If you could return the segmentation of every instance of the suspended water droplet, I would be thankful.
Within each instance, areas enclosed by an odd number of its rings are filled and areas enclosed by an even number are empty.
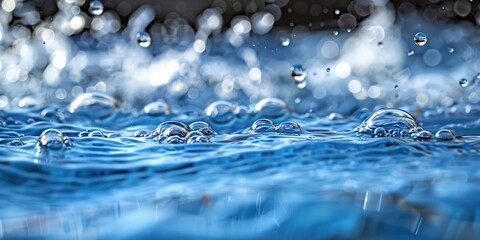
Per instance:
[[[448,51],[449,53],[453,53],[454,52],[454,48],[450,47],[449,46]]]
[[[383,46],[383,41],[382,43],[381,41],[377,43],[378,47],[382,48]]]
[[[78,115],[82,115],[90,118],[99,119],[104,119],[109,117],[116,113],[119,107],[118,101],[107,95],[99,93],[86,93],[79,96],[69,105],[68,110],[72,113]]]
[[[459,85],[462,87],[467,87],[469,84],[468,80],[464,78],[463,78],[459,81]]]
[[[198,122],[194,122],[189,125],[189,128],[194,132],[201,132],[202,134],[207,136],[214,135],[215,133],[208,123],[203,122],[199,121]]]
[[[301,128],[299,124],[295,122],[291,121],[286,121],[281,123],[277,126],[276,131],[277,133],[292,134],[300,134],[301,132]]]
[[[97,0],[93,0],[95,1],[91,1],[89,7],[89,13],[94,16],[98,16],[102,14],[104,10],[104,7],[102,2]]]
[[[140,46],[145,48],[150,46],[151,42],[151,38],[149,34],[149,33],[143,31],[136,34],[137,44]]]
[[[236,118],[235,112],[236,106],[236,105],[227,101],[216,101],[209,105],[205,110],[205,115],[213,122],[217,124],[227,124],[233,122]]]
[[[167,115],[171,113],[170,108],[165,102],[161,101],[157,101],[150,103],[144,107],[144,113],[150,116],[154,116],[154,117]]]
[[[453,140],[455,137],[454,133],[450,130],[446,129],[442,129],[438,131],[437,131],[435,135],[436,138],[442,141],[446,141]]]
[[[295,64],[290,68],[291,72],[290,76],[297,81],[302,81],[306,78],[307,74],[305,68],[300,64]]]
[[[424,46],[426,44],[427,40],[427,39],[426,35],[422,32],[419,32],[415,34],[414,39],[414,43],[418,46]]]
[[[252,124],[250,128],[249,133],[271,133],[275,132],[275,125],[272,120],[266,119],[258,119]]]
[[[414,51],[412,50],[408,52],[407,55],[410,56],[414,55]]]
[[[333,31],[333,35],[336,36],[338,36],[339,32],[337,31]]]
[[[290,112],[289,108],[288,107],[285,102],[279,99],[275,98],[265,98],[260,101],[255,105],[255,109],[259,114],[260,116],[268,118],[279,118],[284,116]]]
[[[59,131],[55,129],[48,129],[44,131],[43,131],[40,136],[37,145],[37,147],[52,150],[59,150],[63,149],[67,147],[68,138],[67,138]]]
[[[399,86],[397,85],[394,86],[395,90],[399,90]]]
[[[285,46],[283,47],[289,46],[290,42],[290,38],[288,37],[282,37],[280,38],[282,46]]]
[[[355,129],[358,134],[365,134],[375,136],[375,130],[380,127],[387,131],[391,129],[398,131],[402,131],[403,130],[408,131],[412,129],[417,129],[419,126],[416,120],[412,115],[405,111],[398,109],[391,108],[393,109],[381,109],[377,111],[372,114],[367,118]]]
[[[340,14],[340,10],[339,9],[335,9],[334,11],[335,15],[339,15]]]
[[[326,68],[326,71],[327,73],[331,71],[331,69],[330,68]]]

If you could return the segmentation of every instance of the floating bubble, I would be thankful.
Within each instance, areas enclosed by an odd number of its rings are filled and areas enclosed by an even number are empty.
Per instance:
[[[459,81],[459,85],[462,87],[467,87],[469,84],[468,80],[464,78]]]
[[[426,44],[427,40],[427,39],[426,35],[422,32],[419,32],[415,34],[414,39],[414,43],[418,46],[424,46]]]
[[[21,146],[26,144],[20,140],[14,139],[16,140],[12,140],[10,143],[10,145],[15,146]]]
[[[105,138],[106,136],[103,132],[96,130],[91,132],[88,135],[88,137],[92,137]]]
[[[202,134],[207,136],[214,135],[215,133],[208,123],[199,121],[198,122],[194,122],[189,125],[190,130],[193,132],[201,132]]]
[[[226,124],[230,123],[236,119],[235,111],[236,107],[236,105],[227,101],[216,101],[209,105],[205,110],[205,115],[213,122],[217,124]]]
[[[398,131],[408,131],[412,129],[417,129],[419,126],[416,120],[412,115],[405,111],[398,109],[391,108],[393,109],[382,109],[377,111],[372,114],[361,123],[355,130],[358,134],[367,134],[375,136],[375,130],[378,128],[383,128],[386,132],[392,129]]]
[[[455,137],[454,133],[450,130],[446,129],[442,129],[438,131],[437,131],[435,135],[436,138],[442,141],[446,141],[453,140]]]
[[[268,118],[277,118],[282,117],[289,113],[290,112],[288,107],[285,102],[279,99],[275,98],[266,98],[261,100],[255,105],[255,109],[260,115],[260,116]]]
[[[60,150],[66,148],[69,142],[68,138],[64,136],[61,132],[55,129],[48,129],[44,131],[43,131],[40,136],[37,145],[37,147],[52,150]]]
[[[272,120],[266,119],[258,119],[252,124],[250,128],[249,133],[270,133],[275,132],[275,125]]]
[[[181,122],[177,121],[166,121],[158,125],[154,131],[155,134],[159,135],[163,133],[164,131],[173,126],[177,126],[182,128],[186,131],[190,130],[189,129],[189,127],[185,124]]]
[[[385,128],[381,127],[377,127],[374,132],[375,137],[384,137],[386,136],[386,132]]]
[[[291,121],[286,121],[281,123],[276,127],[276,131],[277,133],[292,134],[300,134],[302,130],[301,129],[300,125],[298,123]]]
[[[137,45],[138,44],[140,46],[145,48],[150,46],[151,42],[151,38],[149,34],[149,33],[143,31],[136,34]]]
[[[165,102],[161,101],[157,101],[150,103],[144,107],[144,113],[150,116],[154,116],[154,117],[167,115],[171,113],[170,107]]]
[[[104,10],[104,7],[102,2],[97,0],[93,0],[95,1],[91,1],[89,7],[89,13],[94,16],[98,16],[102,14]]]
[[[289,46],[290,42],[290,38],[286,37],[281,37],[280,39],[282,47],[283,45],[284,47]]]
[[[425,140],[432,139],[434,137],[432,133],[428,131],[424,130],[422,131],[421,131],[416,134],[416,138],[420,140]]]
[[[116,113],[119,107],[118,101],[107,95],[99,93],[86,93],[79,96],[69,105],[68,110],[72,113],[85,116],[90,118],[99,119],[104,119],[109,117]]]
[[[139,131],[135,131],[133,134],[133,137],[149,137],[150,135],[150,131],[146,130],[137,130]]]

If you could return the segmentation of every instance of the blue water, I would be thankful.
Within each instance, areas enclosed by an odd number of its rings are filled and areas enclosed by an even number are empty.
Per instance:
[[[275,27],[274,15],[260,10],[251,17],[241,16],[223,24],[218,8],[208,8],[200,14],[196,31],[178,17],[167,18],[160,26],[147,27],[155,17],[150,6],[143,6],[131,13],[127,26],[120,26],[117,13],[95,3],[94,13],[83,13],[75,1],[58,1],[59,11],[50,19],[43,19],[30,28],[24,26],[36,16],[17,22],[18,14],[28,12],[27,4],[6,2],[0,11],[0,238],[111,239],[480,239],[480,212],[478,208],[480,189],[480,74],[480,51],[478,26],[471,22],[431,20],[407,4],[401,9],[410,9],[407,14],[382,1],[374,2],[375,10],[364,20],[352,23],[350,15],[340,15],[339,28],[309,31],[307,26]],[[425,35],[424,46],[413,38],[419,31]]]

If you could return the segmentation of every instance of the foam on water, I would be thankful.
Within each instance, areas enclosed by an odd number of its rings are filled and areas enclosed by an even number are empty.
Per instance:
[[[410,2],[352,1],[345,9],[325,3],[308,6],[300,2],[270,1],[249,3],[216,1],[193,17],[175,13],[158,16],[159,7],[145,5],[132,9],[126,1],[112,8],[111,1],[57,1],[58,12],[48,17],[28,1],[4,0],[0,10],[0,137],[0,238],[47,238],[222,239],[466,239],[479,238],[478,219],[480,120],[478,3],[463,1],[442,5],[441,12],[460,18],[453,21],[438,21],[440,5],[417,8]],[[179,1],[174,8],[179,12],[191,8]],[[308,14],[316,18],[314,22],[302,22]],[[235,17],[229,18],[230,7],[235,8]],[[323,21],[324,14],[335,18]]]

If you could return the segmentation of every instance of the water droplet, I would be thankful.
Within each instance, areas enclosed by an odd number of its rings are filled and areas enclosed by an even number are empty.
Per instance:
[[[395,90],[399,90],[399,86],[397,85],[394,86]]]
[[[202,134],[207,136],[214,135],[215,133],[208,123],[203,122],[199,121],[198,122],[194,122],[189,125],[189,128],[194,132],[201,132]]]
[[[334,11],[335,15],[339,15],[340,14],[340,10],[339,9],[335,9]]]
[[[174,136],[181,138],[183,142],[183,140],[187,135],[189,133],[187,129],[186,129],[181,126],[176,125],[172,125],[172,126],[167,128],[160,134],[159,135],[157,139],[159,142],[168,143],[168,139]]]
[[[307,75],[305,68],[300,64],[295,64],[290,68],[291,72],[290,76],[297,81],[301,81],[305,80],[305,79]]]
[[[95,1],[91,1],[89,7],[89,13],[94,16],[98,16],[102,14],[104,10],[104,7],[102,2],[97,0],[93,0]]]
[[[205,110],[205,114],[213,123],[220,124],[227,124],[233,122],[236,118],[235,112],[236,106],[236,105],[227,101],[218,101],[211,103]]]
[[[454,52],[454,48],[450,47],[449,46],[448,51],[449,53],[453,53]]]
[[[275,125],[272,120],[266,119],[258,119],[252,124],[250,128],[249,133],[270,133],[275,132]]]
[[[433,138],[433,134],[431,132],[424,130],[419,132],[418,132],[416,136],[417,138],[417,139],[421,140],[425,140],[432,139]]]
[[[331,71],[331,69],[330,68],[326,68],[326,71],[327,73]]]
[[[437,131],[435,135],[436,138],[442,141],[446,141],[453,140],[455,137],[454,133],[450,130],[446,129],[442,129],[438,131]]]
[[[10,145],[15,146],[21,146],[26,144],[20,140],[14,139],[16,140],[12,140],[10,143]]]
[[[301,128],[299,124],[295,122],[291,121],[286,121],[281,123],[277,126],[276,131],[277,133],[292,134],[300,134],[301,132]]]
[[[427,40],[427,39],[426,35],[422,32],[419,32],[415,34],[414,39],[414,43],[418,46],[424,46],[426,44]]]
[[[410,56],[414,55],[414,51],[412,50],[408,52],[407,55]]]
[[[167,115],[171,113],[170,108],[167,104],[162,101],[157,101],[150,103],[144,107],[144,113],[150,116],[154,116],[154,117]]]
[[[255,109],[260,115],[260,116],[268,118],[277,118],[282,117],[286,115],[290,112],[288,107],[285,102],[279,99],[275,98],[266,98],[261,100],[255,105]]]
[[[382,43],[381,41],[376,44],[381,48],[383,47],[383,41]]]
[[[48,129],[44,131],[43,131],[40,136],[37,145],[37,147],[41,148],[45,148],[51,150],[59,150],[63,149],[67,147],[68,138],[67,138],[59,131],[55,129]]]
[[[361,134],[374,135],[377,128],[382,128],[387,131],[391,129],[398,131],[406,130],[405,131],[418,128],[418,124],[416,120],[412,115],[405,111],[398,109],[391,108],[393,109],[381,109],[377,111],[372,114],[367,118],[356,128],[356,133]]]
[[[333,35],[336,36],[338,36],[339,32],[337,31],[333,31]]]
[[[282,46],[285,46],[283,47],[289,46],[290,42],[290,38],[288,37],[282,37],[280,38]]]
[[[151,38],[149,34],[148,33],[143,31],[136,34],[136,37],[138,45],[145,48],[150,46],[151,42]]]
[[[68,110],[72,113],[78,115],[82,115],[90,118],[99,119],[104,119],[109,117],[116,113],[119,107],[118,101],[107,95],[99,93],[86,93],[79,96],[69,105]]]
[[[468,80],[464,78],[459,81],[459,85],[462,87],[467,87],[469,84]]]

